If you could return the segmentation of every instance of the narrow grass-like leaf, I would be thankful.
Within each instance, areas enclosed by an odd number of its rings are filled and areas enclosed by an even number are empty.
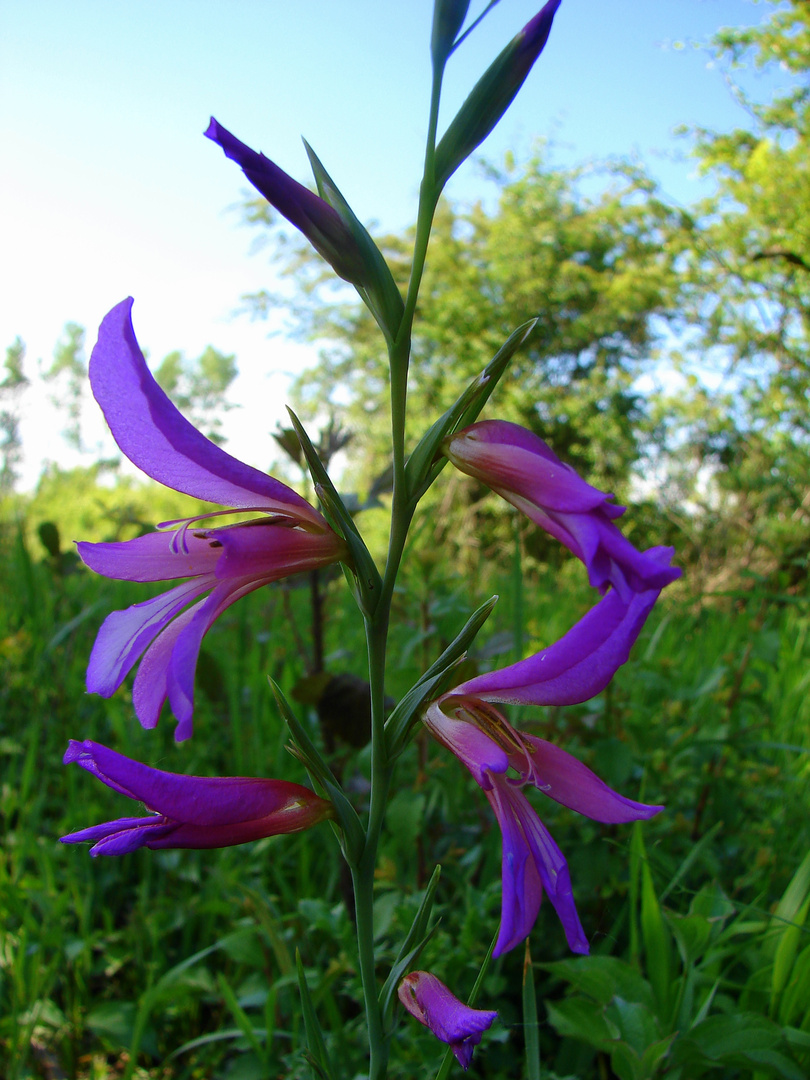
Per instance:
[[[525,343],[537,324],[538,319],[532,319],[518,327],[509,337],[483,371],[465,390],[451,407],[429,428],[407,460],[405,468],[405,478],[411,505],[415,505],[432,484],[448,461],[439,453],[443,440],[458,430],[474,422],[486,404],[515,353]]]
[[[692,846],[668,884],[659,895],[659,902],[663,903],[670,893],[680,882],[695,862],[710,846],[717,834],[723,826],[723,821],[718,821]]]
[[[540,1080],[541,1074],[538,1016],[534,979],[529,942],[527,937],[525,945],[523,968],[522,989],[523,1026],[526,1061],[526,1074],[527,1080]]]
[[[291,421],[300,443],[315,485],[327,515],[343,537],[349,548],[353,561],[360,592],[366,612],[372,613],[380,594],[381,580],[375,564],[350,514],[330,478],[303,426],[294,412],[288,408]]]
[[[367,287],[358,287],[358,291],[374,316],[387,340],[393,341],[399,329],[404,311],[404,303],[384,257],[366,229],[359,220],[309,144],[303,140],[320,196],[334,208],[353,235],[365,264],[369,283]]]
[[[407,744],[409,731],[423,703],[432,696],[445,677],[462,658],[493,610],[498,600],[497,594],[485,602],[471,615],[459,633],[401,700],[392,712],[386,723],[386,744],[389,760],[395,758]]]
[[[320,754],[303,726],[296,717],[280,687],[268,675],[268,680],[275,696],[280,712],[288,727],[301,760],[314,778],[322,787],[335,808],[343,833],[344,852],[350,865],[355,865],[361,854],[365,840],[365,835],[357,813],[343,791],[331,770]]]
[[[331,1080],[335,1080],[335,1076],[313,1005],[300,953],[296,949],[296,962],[300,995],[308,1049],[311,1056],[311,1064],[316,1064],[321,1075]]]
[[[240,1005],[234,992],[222,973],[220,972],[217,979],[219,987],[227,1007],[243,1035],[250,1044],[256,1054],[265,1065],[269,1065],[265,1048],[253,1029],[252,1023]]]
[[[794,965],[803,935],[803,929],[810,907],[810,898],[808,898],[797,913],[795,919],[783,929],[775,952],[772,972],[770,1000],[770,1016],[775,1017],[782,992],[787,984]]]
[[[399,980],[416,960],[424,946],[436,930],[438,924],[428,933],[427,928],[441,874],[441,866],[437,865],[426,888],[424,896],[410,928],[399,950],[395,961],[379,995],[379,1003],[384,1025],[388,1025],[393,1007],[394,997]]]
[[[645,967],[656,998],[659,1015],[663,1018],[669,1018],[672,987],[671,982],[672,959],[671,954],[671,940],[655,890],[649,865],[646,859],[642,862],[641,873],[641,930],[645,953]]]

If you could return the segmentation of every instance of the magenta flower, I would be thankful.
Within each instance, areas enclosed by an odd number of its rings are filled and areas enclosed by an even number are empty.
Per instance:
[[[472,1009],[463,1003],[434,975],[425,971],[413,971],[403,977],[398,988],[398,996],[407,1011],[432,1032],[441,1041],[449,1045],[465,1072],[470,1064],[474,1047],[480,1043],[483,1032],[488,1029],[497,1017],[497,1012]]]
[[[545,890],[560,919],[570,948],[579,954],[590,950],[577,913],[566,860],[522,791],[527,784],[567,807],[602,823],[621,823],[653,816],[663,808],[634,802],[613,791],[576,758],[548,742],[513,728],[492,702],[512,702],[537,705],[568,704],[584,701],[602,690],[626,657],[659,593],[655,589],[635,596],[626,605],[613,590],[558,642],[523,661],[467,681],[429,705],[423,720],[431,733],[462,762],[485,793],[502,831],[502,920],[494,955],[499,956],[524,940],[533,928]]]
[[[212,117],[205,135],[220,146],[227,157],[237,163],[250,183],[292,224],[303,233],[316,250],[332,267],[339,276],[359,287],[370,286],[371,281],[366,260],[352,232],[335,209],[326,201],[292,178],[271,160],[244,144]]]
[[[75,832],[61,838],[62,843],[94,842],[90,855],[120,855],[142,848],[217,848],[237,845],[268,836],[302,831],[334,815],[332,805],[301,785],[287,781],[242,777],[222,777],[208,778],[180,775],[151,768],[93,742],[71,740],[64,757],[64,763],[76,762],[112,789],[142,802],[154,813],[147,817],[119,819]]]
[[[167,697],[178,722],[175,736],[178,741],[191,736],[196,664],[202,639],[215,620],[234,602],[255,589],[289,575],[318,568],[347,557],[346,545],[314,507],[283,483],[235,459],[196,430],[177,410],[150,374],[131,327],[131,299],[121,303],[104,318],[88,369],[93,392],[121,451],[146,474],[165,485],[195,497],[224,505],[229,509],[170,524],[179,527],[118,543],[78,543],[78,553],[90,568],[108,577],[145,582],[189,578],[164,594],[108,616],[98,633],[87,670],[87,690],[109,698],[142,656],[133,691],[134,710],[144,727],[154,727]],[[194,528],[194,523],[218,514],[249,511],[259,515],[250,521],[218,528]],[[206,593],[208,598],[186,606]]]
[[[571,467],[564,464],[541,438],[518,425],[504,421],[483,421],[464,429],[447,439],[443,452],[457,468],[483,482],[557,539],[585,564],[591,585],[603,592],[612,585],[626,601],[633,592],[662,588],[680,576],[680,570],[670,565],[673,548],[655,547],[640,553],[613,523],[626,509],[611,502],[612,495],[605,494],[581,479]]]

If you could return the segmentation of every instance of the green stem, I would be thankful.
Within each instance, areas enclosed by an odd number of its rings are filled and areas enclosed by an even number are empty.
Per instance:
[[[379,841],[385,814],[392,773],[385,746],[385,666],[391,604],[412,514],[405,482],[405,428],[408,370],[411,346],[412,327],[438,193],[433,179],[435,148],[442,70],[434,71],[424,175],[421,187],[413,260],[403,318],[396,338],[390,345],[393,494],[389,547],[380,596],[373,613],[366,621],[371,709],[371,783],[370,806],[363,853],[353,875],[359,962],[367,1020],[370,1052],[369,1080],[383,1080],[387,1072],[388,1050],[379,1003],[373,937],[374,879]]]

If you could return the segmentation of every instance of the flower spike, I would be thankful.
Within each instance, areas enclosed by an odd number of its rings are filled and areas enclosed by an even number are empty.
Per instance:
[[[216,848],[237,845],[264,837],[301,831],[335,815],[332,804],[301,785],[287,781],[242,777],[201,777],[180,775],[151,768],[94,742],[71,740],[64,757],[65,764],[75,762],[113,790],[144,803],[154,813],[147,817],[119,819],[69,834],[61,838],[62,843],[94,842],[90,855],[120,855],[142,848]]]

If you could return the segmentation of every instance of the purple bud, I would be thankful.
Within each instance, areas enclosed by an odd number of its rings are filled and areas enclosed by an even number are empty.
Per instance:
[[[237,163],[253,186],[288,220],[303,233],[318,252],[332,267],[339,276],[360,288],[369,284],[366,261],[351,231],[336,210],[323,199],[295,180],[264,155],[256,152],[235,137],[212,117],[205,135],[220,146],[226,156]]]
[[[426,1027],[441,1041],[449,1045],[464,1070],[468,1070],[474,1047],[480,1042],[483,1032],[488,1029],[497,1017],[497,1012],[472,1009],[459,1000],[435,975],[425,971],[415,971],[408,974],[401,980],[397,995],[407,1011]]]
[[[206,777],[186,776],[157,770],[135,761],[92,741],[71,741],[64,757],[65,764],[75,762],[113,790],[143,803],[154,813],[147,817],[119,819],[75,832],[61,838],[62,843],[94,842],[90,855],[120,855],[142,848],[212,848],[232,846],[268,836],[302,831],[335,814],[331,804],[301,785],[281,780],[243,777]]]

